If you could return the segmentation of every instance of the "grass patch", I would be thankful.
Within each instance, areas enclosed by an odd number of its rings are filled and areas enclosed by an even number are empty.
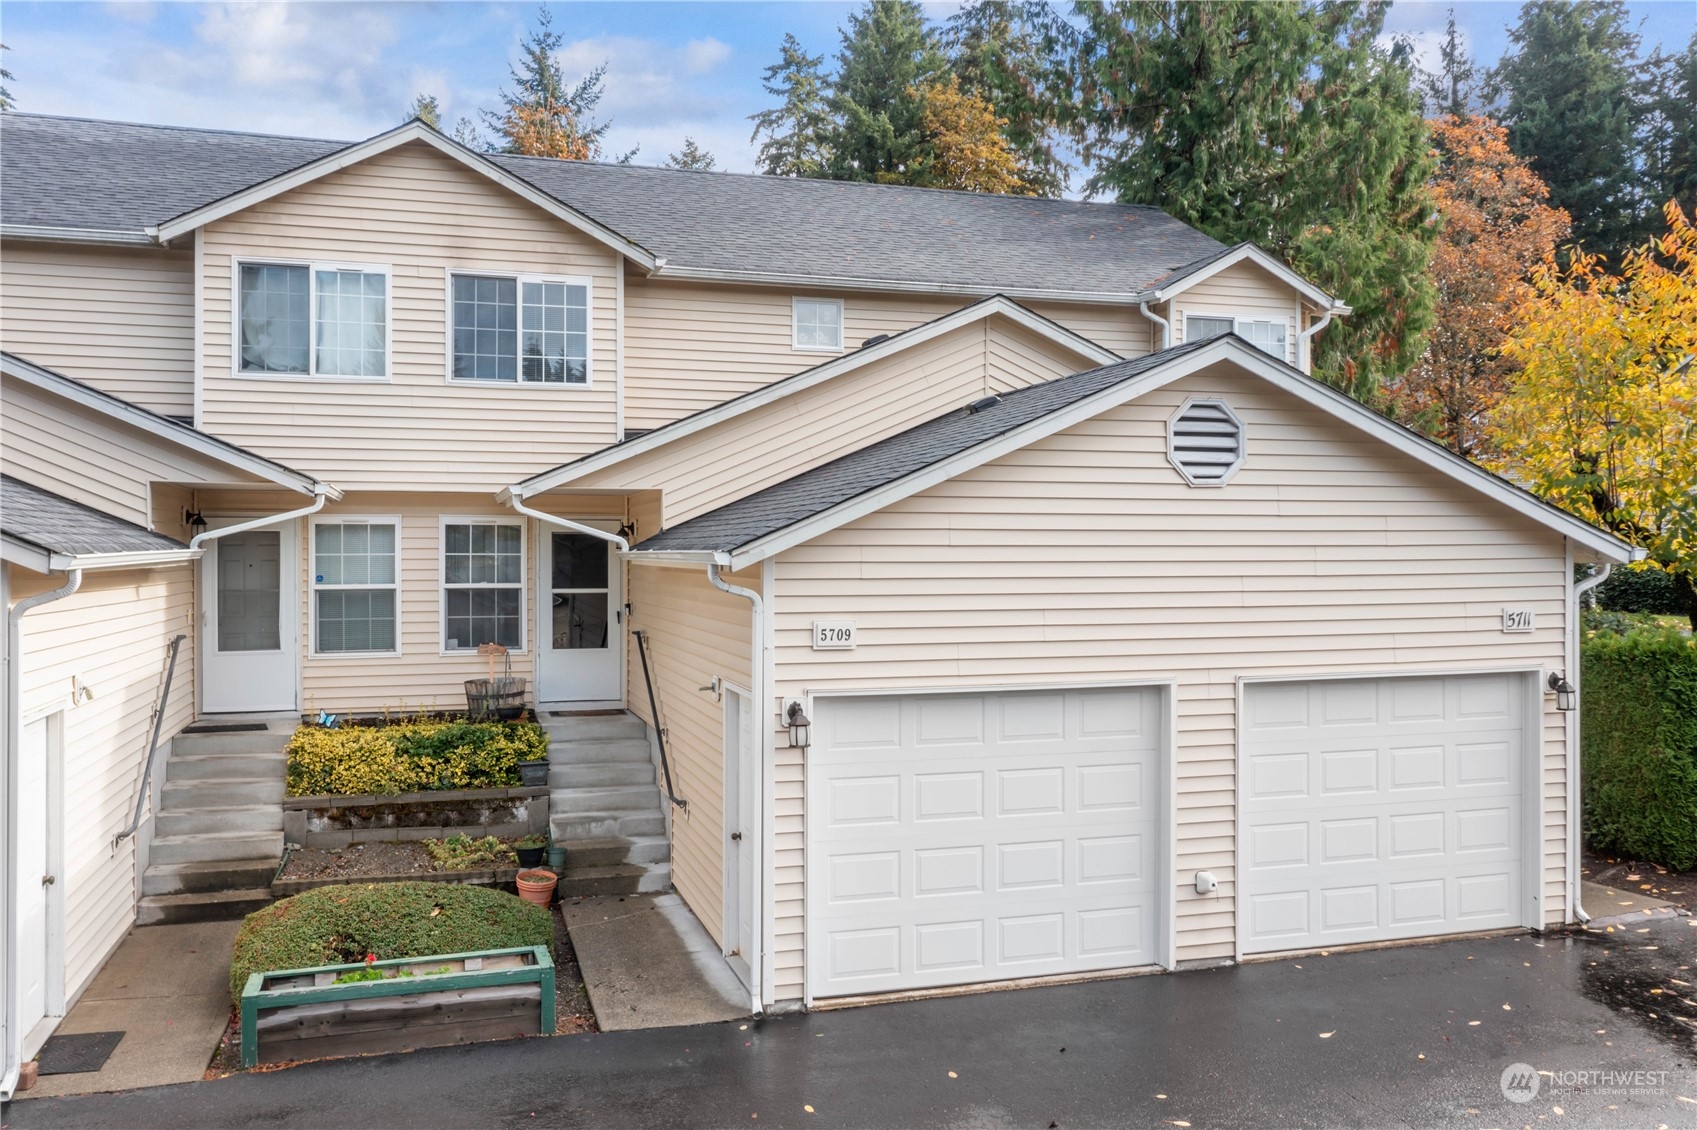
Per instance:
[[[289,796],[340,795],[381,795],[444,790],[515,787],[521,783],[518,761],[546,758],[549,740],[541,726],[527,722],[478,722],[443,719],[422,719],[387,725],[347,725],[333,729],[306,725],[296,730],[288,746],[287,787]]]

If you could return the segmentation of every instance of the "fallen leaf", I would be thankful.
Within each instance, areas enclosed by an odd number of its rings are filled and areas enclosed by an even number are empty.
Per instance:
[[[1502,1007],[1504,1011],[1512,1011],[1512,1005],[1505,1003]]]
[[[810,1105],[804,1105],[804,1111],[807,1113],[814,1113],[814,1108]]]
[[[1302,969],[1303,967],[1302,965],[1298,963],[1299,964],[1294,964],[1294,968],[1298,969]]]
[[[952,1079],[959,1078],[956,1072],[952,1070],[948,1072],[948,1077]]]
[[[1697,1105],[1697,1100],[1681,1095],[1675,1097],[1680,1101],[1690,1104]]]
[[[1565,1113],[1562,1107],[1558,1106],[1552,1106],[1552,1112],[1558,1116],[1563,1116]]]
[[[1416,1056],[1418,1060],[1425,1060],[1425,1056],[1424,1053],[1420,1053]]]
[[[1468,1026],[1481,1026],[1482,1021],[1478,1020],[1468,1021]]]
[[[1176,1120],[1167,1120],[1171,1125],[1182,1128],[1188,1128],[1192,1125],[1188,1121]]]
[[[1157,1093],[1155,1097],[1160,1100],[1165,1100],[1168,1096],[1165,1094],[1161,1094]]]
[[[1324,1032],[1319,1034],[1319,1038],[1324,1039],[1329,1039],[1334,1035],[1336,1030]]]
[[[750,1027],[746,1024],[739,1025],[739,1031],[746,1031]]]
[[[441,914],[441,907],[433,907],[430,913],[429,917],[435,917]]]

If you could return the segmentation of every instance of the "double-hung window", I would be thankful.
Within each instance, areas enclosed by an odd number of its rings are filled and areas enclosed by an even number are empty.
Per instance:
[[[472,650],[486,643],[497,643],[514,650],[523,648],[523,526],[517,521],[497,519],[449,519],[443,522],[443,596],[444,652]]]
[[[382,378],[388,375],[389,278],[384,269],[333,265],[245,262],[238,264],[238,370],[245,374],[277,374],[336,378]]]
[[[398,519],[363,518],[316,521],[313,526],[314,653],[321,654],[356,653],[395,654],[399,652],[397,624],[398,581],[397,558]]]
[[[792,302],[793,348],[797,350],[840,352],[843,346],[843,304],[841,300],[829,299],[795,298]]]
[[[588,385],[590,378],[589,317],[590,288],[587,280],[523,276],[456,274],[451,275],[451,375],[454,380],[559,385]]]
[[[1283,321],[1268,319],[1251,319],[1216,316],[1187,315],[1185,319],[1185,340],[1191,342],[1234,332],[1263,351],[1282,360],[1287,359],[1286,338],[1287,327]]]

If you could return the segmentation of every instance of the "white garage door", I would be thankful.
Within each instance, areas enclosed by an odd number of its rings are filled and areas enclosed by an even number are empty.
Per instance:
[[[814,997],[869,993],[1151,964],[1157,961],[1162,726],[1159,692],[1140,689],[821,699],[808,761],[808,982]]]
[[[1255,953],[1518,926],[1535,921],[1535,908],[1523,905],[1525,850],[1526,687],[1523,675],[1252,684],[1245,688],[1241,788],[1243,815],[1240,884],[1242,952]]]

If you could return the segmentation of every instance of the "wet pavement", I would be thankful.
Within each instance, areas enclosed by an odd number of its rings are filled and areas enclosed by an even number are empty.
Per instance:
[[[304,1065],[290,1070],[123,1094],[15,1103],[4,1120],[19,1127],[829,1126],[1216,1127],[1353,1126],[1697,1126],[1697,977],[1697,927],[1690,918],[1662,918],[1609,933],[1458,941],[1164,975],[681,1028],[589,1034]],[[1531,1066],[1520,1076],[1522,1104],[1504,1098],[1504,1072],[1517,1063]]]

